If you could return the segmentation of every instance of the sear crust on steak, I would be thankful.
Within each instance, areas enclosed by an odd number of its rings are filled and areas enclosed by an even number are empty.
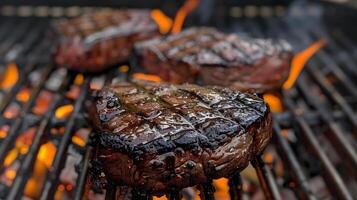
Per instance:
[[[293,56],[291,47],[285,40],[259,39],[240,38],[235,34],[228,35],[211,28],[204,28],[190,28],[178,34],[160,38],[156,38],[142,42],[136,43],[135,49],[142,66],[146,68],[151,73],[159,75],[163,80],[174,83],[192,82],[199,77],[207,85],[218,85],[226,87],[230,87],[244,91],[265,92],[263,91],[280,89],[289,74],[290,62]]]
[[[149,10],[130,10],[125,10],[99,11],[81,16],[76,18],[59,20],[54,23],[54,29],[60,39],[54,55],[55,62],[59,65],[63,65],[75,70],[80,71],[98,72],[103,70],[114,64],[125,61],[128,59],[132,52],[134,42],[150,38],[159,35],[158,27],[156,23],[151,19]]]
[[[100,91],[96,91],[89,107],[89,112],[98,138],[96,159],[101,163],[104,173],[108,179],[117,183],[153,191],[165,191],[171,188],[181,188],[203,183],[213,178],[227,177],[237,170],[245,168],[253,157],[261,153],[270,140],[272,132],[270,112],[268,106],[257,96],[219,87],[203,87],[188,84],[179,86],[162,83],[136,81],[134,82],[126,82],[108,86]]]

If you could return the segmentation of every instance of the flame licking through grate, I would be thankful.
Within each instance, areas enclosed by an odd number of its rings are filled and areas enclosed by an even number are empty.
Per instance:
[[[151,12],[151,16],[154,21],[156,22],[159,27],[160,32],[161,34],[165,34],[169,32],[171,28],[173,23],[172,19],[164,14],[161,10],[157,9],[153,9]]]
[[[321,39],[313,43],[308,47],[295,55],[291,63],[291,69],[288,78],[283,85],[283,89],[287,90],[291,88],[295,83],[306,64],[313,55],[326,45],[327,41],[323,39]],[[264,99],[269,105],[272,112],[282,112],[283,110],[283,106],[279,96],[275,94],[271,93],[266,93],[268,94],[264,94]]]
[[[295,55],[292,61],[290,73],[288,78],[285,82],[283,86],[283,89],[288,89],[292,87],[297,79],[299,75],[310,58],[318,51],[323,47],[326,45],[327,41],[323,39],[321,39],[311,44],[309,47]]]
[[[160,77],[155,75],[140,73],[134,73],[132,77],[135,79],[147,81],[156,82],[160,82],[162,81]]]
[[[172,29],[171,31],[173,34],[178,33],[180,32],[184,23],[186,16],[191,12],[198,6],[200,1],[198,0],[187,0],[184,4],[178,11],[176,14]]]

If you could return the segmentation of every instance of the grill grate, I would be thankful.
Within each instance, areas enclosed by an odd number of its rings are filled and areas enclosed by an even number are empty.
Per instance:
[[[273,159],[283,161],[284,174],[280,176],[272,162],[264,163],[263,157],[257,157],[252,162],[266,199],[279,199],[293,197],[297,199],[320,199],[332,197],[339,199],[353,199],[357,190],[357,175],[355,171],[357,164],[356,150],[357,104],[357,71],[354,66],[357,62],[357,44],[340,32],[328,32],[314,12],[307,12],[303,15],[299,14],[307,7],[296,5],[285,18],[275,16],[234,18],[225,29],[244,35],[252,35],[258,37],[281,37],[291,41],[296,49],[302,49],[318,38],[328,39],[328,45],[317,53],[315,57],[309,62],[293,88],[281,93],[286,112],[275,113],[273,127],[274,133],[273,144],[266,150],[277,149]],[[34,172],[36,160],[44,143],[51,141],[56,147],[56,152],[39,193],[39,199],[54,199],[57,192],[61,175],[65,169],[69,153],[74,149],[80,156],[81,163],[76,163],[77,178],[74,183],[75,187],[68,199],[79,199],[90,194],[88,185],[90,178],[88,174],[90,165],[89,161],[93,153],[91,145],[81,146],[73,142],[73,137],[79,129],[84,128],[89,136],[89,129],[82,115],[83,106],[87,95],[88,88],[128,78],[129,73],[114,69],[107,75],[83,75],[61,69],[55,69],[50,61],[49,52],[52,42],[44,39],[48,25],[48,18],[24,17],[0,17],[0,72],[4,73],[6,64],[16,61],[19,69],[19,79],[9,90],[0,90],[0,126],[9,125],[10,127],[4,138],[0,138],[0,177],[7,171],[5,164],[7,157],[24,131],[32,127],[36,129],[27,152],[18,158],[20,163],[16,170],[16,175],[11,184],[0,183],[0,199],[22,199],[29,180]],[[232,199],[252,199],[244,187],[244,178],[237,172],[229,180],[229,193]],[[46,112],[38,116],[32,111],[43,91],[51,92],[52,96]],[[126,195],[127,188],[108,183],[104,199],[116,199],[119,194]],[[201,199],[214,199],[215,188],[211,182],[196,187],[200,192]],[[70,116],[63,120],[56,118],[55,113],[57,109],[66,104],[74,105]],[[150,193],[134,188],[131,193],[133,199],[152,199]],[[16,118],[10,119],[4,115],[14,102],[21,108]],[[23,103],[17,100],[17,94],[25,87],[30,87],[31,91],[28,100]],[[322,196],[312,181],[319,177],[327,188]],[[183,196],[187,197],[186,191],[174,191],[165,195],[170,199],[179,199]],[[68,98],[68,94],[74,87],[79,91],[74,99]],[[52,134],[52,129],[63,127],[63,132],[59,135]],[[59,87],[50,87],[53,78]],[[286,196],[286,190],[294,192]],[[321,9],[315,5],[313,9]],[[84,81],[77,81],[83,77]]]

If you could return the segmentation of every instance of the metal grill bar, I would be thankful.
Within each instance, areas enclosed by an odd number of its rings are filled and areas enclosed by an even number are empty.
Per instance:
[[[63,81],[59,91],[55,94],[46,114],[43,119],[42,119],[34,137],[33,142],[26,157],[17,173],[18,174],[15,179],[10,190],[8,196],[5,198],[10,200],[19,198],[22,196],[25,185],[27,181],[35,163],[37,154],[39,149],[41,145],[41,142],[45,134],[48,130],[55,110],[58,105],[63,97],[61,92],[68,86],[72,78],[68,76],[67,80]]]
[[[309,87],[304,80],[306,80],[304,74],[301,74],[301,79],[302,80],[297,83],[302,92],[304,96],[317,110],[322,119],[329,128],[331,130],[331,134],[329,134],[331,137],[330,141],[337,147],[339,151],[336,151],[342,156],[347,156],[345,157],[349,158],[344,161],[349,164],[351,168],[351,169],[353,173],[353,169],[357,169],[357,157],[356,153],[347,138],[345,137],[343,132],[339,126],[334,120],[330,113],[328,112],[326,107],[322,107],[323,103],[316,98],[309,94],[309,90],[308,87]]]
[[[71,116],[66,124],[64,133],[56,153],[54,160],[52,164],[52,169],[49,173],[43,188],[41,197],[40,198],[41,200],[52,199],[57,188],[58,181],[58,177],[64,164],[65,158],[66,160],[65,154],[69,145],[73,133],[73,129],[76,121],[76,118],[81,110],[89,88],[89,84],[91,79],[92,78],[88,77],[81,86],[81,92],[76,101],[74,105],[74,108]]]
[[[90,146],[88,146],[86,150],[85,156],[84,156],[81,169],[79,173],[79,175],[78,180],[76,185],[77,185],[74,198],[76,200],[81,200],[83,197],[85,186],[88,174],[89,165],[92,154],[92,147]]]
[[[1,102],[0,107],[0,114],[1,114],[0,118],[3,118],[3,115],[6,108],[11,102],[14,98],[14,97],[17,93],[21,87],[27,80],[27,76],[26,76],[34,67],[34,65],[28,65],[30,66],[24,69],[24,73],[21,73],[20,76],[19,80],[16,83],[10,90],[9,92],[5,93],[4,97]]]
[[[266,199],[273,200],[280,200],[281,198],[278,187],[276,181],[273,176],[271,171],[260,157],[256,157],[254,161],[253,159],[252,164],[253,165],[257,173],[258,178],[265,195]]]
[[[357,118],[352,109],[343,97],[328,81],[328,80],[323,77],[321,73],[320,74],[316,68],[315,70],[315,62],[316,61],[312,60],[310,65],[306,69],[310,76],[312,76],[314,81],[318,84],[326,96],[327,96],[339,105],[350,121],[356,128],[357,126]]]
[[[32,91],[31,96],[24,106],[19,115],[12,125],[7,136],[3,141],[0,147],[0,163],[4,163],[3,162],[8,151],[15,141],[16,138],[19,133],[19,129],[25,117],[30,111],[30,110],[38,96],[46,81],[53,67],[51,66],[50,66],[46,68],[45,69],[41,76],[39,85],[35,88]],[[15,94],[11,95],[15,97]]]
[[[302,116],[298,114],[294,108],[296,108],[291,99],[289,92],[284,93],[285,99],[284,99],[287,107],[293,114],[297,122],[302,130],[301,133],[302,133],[306,143],[310,146],[312,151],[322,164],[322,167],[325,172],[324,177],[328,186],[331,191],[334,191],[334,195],[338,196],[339,199],[353,199],[352,196],[348,190],[341,177],[333,166],[328,156],[324,153],[320,147],[319,143],[312,130],[308,124]]]
[[[307,182],[307,178],[304,173],[296,157],[293,152],[292,148],[289,145],[286,139],[281,136],[281,130],[279,126],[276,122],[273,122],[273,126],[274,132],[273,138],[278,148],[280,148],[279,152],[286,162],[285,164],[289,165],[288,169],[291,174],[295,177],[295,180],[300,188],[301,191],[298,192],[298,197],[299,195],[302,199],[306,199],[313,200],[317,199],[311,190]]]
[[[334,120],[330,113],[326,107],[322,107],[323,103],[316,97],[311,96],[309,91],[309,87],[306,82],[306,80],[300,80],[297,84],[301,90],[304,97],[308,100],[309,104],[314,106],[321,118],[329,127],[332,132],[331,133],[332,138],[329,140],[334,143],[338,148],[341,156],[347,156],[346,163],[348,163],[351,170],[356,169],[357,165],[357,157],[356,153],[350,143],[344,135],[342,131],[338,125]],[[341,97],[338,92],[332,89],[332,87],[328,87],[327,81],[321,82],[322,76],[318,71],[314,70],[315,67],[318,66],[316,62],[311,60],[311,66],[310,64],[306,67],[308,71],[314,78],[313,80],[317,81],[323,90],[328,88],[331,90],[327,92],[331,95],[335,94],[335,99],[339,99],[342,110],[349,116],[347,113],[350,113],[350,117],[355,118],[352,109],[347,106],[348,105]],[[307,38],[306,34],[301,32],[297,32],[287,29],[288,32],[304,44],[308,44],[312,41]],[[330,67],[328,68],[334,72],[334,74],[338,73],[341,78],[346,76],[340,68],[336,64],[332,68],[338,68],[338,70],[334,70]],[[303,72],[300,79],[304,79],[305,76]],[[355,88],[352,83],[347,82],[349,85]],[[327,56],[322,50],[323,55]],[[287,26],[286,24],[281,26]]]

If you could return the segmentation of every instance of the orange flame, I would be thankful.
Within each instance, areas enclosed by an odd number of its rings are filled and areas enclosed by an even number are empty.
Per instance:
[[[134,73],[133,76],[134,79],[142,80],[146,81],[157,82],[161,82],[161,78],[159,76],[147,74],[141,73]]]
[[[48,169],[50,169],[52,165],[52,163],[56,153],[56,147],[52,142],[48,142],[40,146],[39,152],[37,156],[37,160],[42,161]]]
[[[180,32],[184,23],[186,16],[195,9],[198,5],[200,1],[198,0],[186,0],[186,1],[182,7],[180,8],[176,14],[173,26],[171,32],[175,34],[176,33]]]
[[[172,26],[173,22],[173,20],[169,17],[164,14],[161,10],[157,9],[153,9],[151,12],[151,16],[154,21],[156,22],[159,27],[159,29],[160,33],[164,34],[168,33]]]
[[[17,65],[14,63],[9,63],[2,77],[2,81],[0,83],[0,88],[5,90],[10,88],[16,83],[19,78],[19,73]]]
[[[280,99],[277,95],[271,93],[267,93],[263,95],[263,97],[265,101],[269,106],[271,111],[276,113],[277,112],[281,112],[283,111],[283,107],[282,103]]]
[[[66,118],[72,113],[73,109],[73,105],[69,104],[65,105],[64,105],[56,109],[55,114],[56,118],[60,119],[64,119]]]
[[[302,70],[310,58],[319,50],[327,44],[327,40],[321,39],[311,44],[309,47],[295,55],[292,61],[290,73],[288,78],[285,82],[283,86],[284,89],[288,89],[292,87],[297,79]]]
[[[228,179],[226,178],[221,178],[219,179],[213,180],[213,185],[215,186],[216,190],[215,195],[214,193],[215,199],[230,199],[229,189],[228,184]]]
[[[155,196],[154,195],[153,200],[165,200],[169,199],[165,196],[167,195],[164,195],[160,197]]]

